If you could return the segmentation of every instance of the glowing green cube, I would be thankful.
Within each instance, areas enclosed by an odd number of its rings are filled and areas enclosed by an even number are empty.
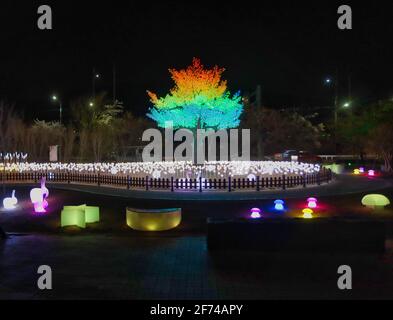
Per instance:
[[[62,213],[61,220],[61,227],[65,226],[74,225],[80,226],[81,228],[85,228],[86,223],[92,223],[99,222],[100,218],[99,207],[86,206],[85,204],[78,206],[64,206]],[[81,221],[82,217],[83,216],[83,224]],[[83,212],[83,215],[81,213],[79,212]]]
[[[83,208],[79,207],[64,207],[64,208],[61,213],[61,227],[70,226],[77,226],[81,228],[85,228],[86,226],[85,210]]]
[[[95,223],[100,221],[100,214],[99,207],[87,206],[85,206],[85,215],[86,223]]]

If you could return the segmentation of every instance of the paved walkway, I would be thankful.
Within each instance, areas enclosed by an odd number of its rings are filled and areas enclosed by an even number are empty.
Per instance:
[[[0,299],[289,299],[333,299],[360,299],[393,298],[393,252],[392,243],[388,243],[388,252],[382,257],[368,255],[358,256],[345,255],[293,254],[282,254],[260,255],[250,254],[222,256],[211,256],[207,250],[204,236],[187,236],[167,237],[150,235],[143,237],[99,235],[67,236],[39,235],[35,234],[10,238],[0,248]],[[353,291],[343,291],[337,289],[337,267],[343,264],[351,265],[353,272]],[[53,278],[53,291],[38,291],[36,283],[38,278],[37,269],[39,265],[48,265],[52,268]]]

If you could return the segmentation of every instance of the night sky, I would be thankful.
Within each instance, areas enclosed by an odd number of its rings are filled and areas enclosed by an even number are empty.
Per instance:
[[[334,76],[337,67],[339,71],[340,97],[346,99],[348,92],[348,75],[351,74],[353,102],[360,105],[384,98],[393,98],[393,26],[392,11],[388,4],[369,2],[353,2],[315,1],[313,5],[306,2],[266,2],[258,5],[247,1],[225,2],[178,1],[174,2],[126,1],[19,1],[0,3],[0,99],[15,104],[18,110],[24,111],[26,118],[57,119],[57,110],[49,98],[53,92],[61,96],[67,113],[68,104],[72,99],[92,93],[91,76],[93,66],[102,77],[97,82],[97,91],[105,90],[112,96],[112,65],[117,64],[117,95],[127,109],[142,116],[150,105],[145,91],[149,89],[163,95],[173,86],[167,69],[171,67],[182,68],[190,64],[193,57],[200,57],[205,66],[219,65],[226,68],[224,75],[231,91],[246,92],[261,84],[263,104],[272,108],[328,106],[332,100],[332,90],[323,85],[324,76]],[[353,11],[353,30],[343,32],[337,28],[337,9],[340,4],[351,4]],[[37,29],[37,7],[42,4],[49,4],[53,11],[53,31]]]

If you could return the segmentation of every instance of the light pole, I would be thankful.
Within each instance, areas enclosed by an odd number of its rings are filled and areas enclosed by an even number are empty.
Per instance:
[[[100,78],[100,74],[97,73],[94,67],[93,66],[92,73],[92,95],[94,100],[95,98],[95,84],[96,80]]]
[[[57,101],[59,104],[59,121],[61,125],[62,123],[62,103],[60,99],[57,99],[59,98],[55,95],[53,95],[52,98],[53,101]]]
[[[334,113],[334,138],[335,152],[337,155],[337,135],[338,115],[338,70],[336,70],[336,75],[334,79],[333,79],[329,77],[325,79],[325,85],[329,86],[333,85],[334,87],[334,107],[333,105]]]

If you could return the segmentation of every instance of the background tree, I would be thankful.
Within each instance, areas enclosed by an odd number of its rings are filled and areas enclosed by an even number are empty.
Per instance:
[[[82,98],[78,99],[71,104],[72,115],[72,119],[76,128],[79,133],[79,156],[81,160],[92,158],[97,162],[101,161],[104,157],[108,159],[112,157],[116,145],[113,141],[115,134],[114,123],[116,119],[122,115],[124,109],[121,103],[117,101],[111,103],[106,97],[106,93],[101,93],[93,100],[86,98]]]
[[[392,172],[392,154],[393,142],[392,133],[393,105],[393,101],[389,100],[381,100],[376,103],[359,107],[348,114],[345,119],[340,120],[338,129],[339,139],[343,146],[344,150],[352,150],[355,154],[359,154],[362,160],[364,154],[368,153],[377,155],[383,160],[386,171]]]
[[[65,127],[58,122],[49,122],[36,120],[33,125],[29,129],[29,136],[31,140],[31,146],[28,150],[29,155],[41,161],[45,161],[47,159],[48,155],[49,146],[54,145],[62,145],[62,141],[64,136]]]
[[[251,147],[253,156],[262,160],[264,156],[282,152],[288,149],[314,151],[320,147],[320,137],[324,130],[322,125],[314,125],[304,117],[296,113],[286,113],[271,109],[265,108],[258,108],[249,106],[245,111],[242,123],[242,127],[251,129]]]

